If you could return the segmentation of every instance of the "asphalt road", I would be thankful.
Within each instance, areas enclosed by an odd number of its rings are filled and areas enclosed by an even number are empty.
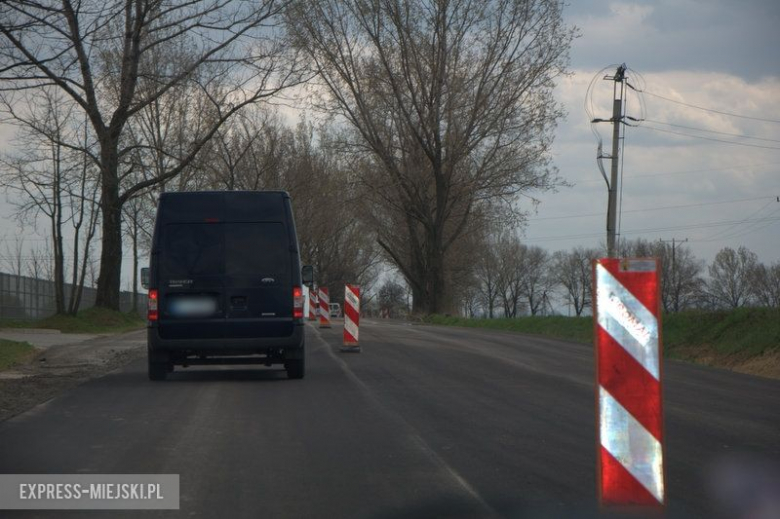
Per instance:
[[[407,325],[369,320],[361,326],[362,354],[339,353],[341,327],[325,330],[307,327],[307,376],[291,382],[280,369],[203,367],[178,370],[165,382],[148,382],[142,360],[88,382],[28,412],[0,423],[0,473],[173,473],[181,476],[181,510],[138,512],[3,512],[4,517],[236,517],[325,517],[336,518],[449,517],[592,517],[596,511],[593,364],[591,348],[578,344],[501,332]],[[668,361],[665,365],[665,406],[667,481],[670,517],[737,517],[730,505],[745,506],[780,494],[770,479],[780,465],[780,381]]]

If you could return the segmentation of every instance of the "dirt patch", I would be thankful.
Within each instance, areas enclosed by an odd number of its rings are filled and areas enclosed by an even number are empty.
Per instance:
[[[69,344],[54,346],[40,352],[29,362],[4,371],[0,377],[0,421],[10,418],[52,398],[69,389],[87,381],[104,375],[144,356],[146,352],[146,339],[143,330],[107,337],[102,337],[75,344]]]
[[[737,372],[776,379],[780,379],[780,350],[769,350],[758,356],[753,356],[744,353],[724,354],[707,345],[699,345],[695,346],[676,346],[672,358],[709,366],[724,368]]]
[[[777,379],[780,379],[780,351],[774,351],[766,352],[760,356],[754,357],[744,362],[740,365],[734,368],[735,371]]]

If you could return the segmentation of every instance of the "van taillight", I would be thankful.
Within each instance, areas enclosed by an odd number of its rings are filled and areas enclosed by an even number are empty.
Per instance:
[[[158,320],[158,292],[155,288],[148,291],[148,308],[147,319],[150,321],[154,321]]]
[[[301,287],[293,287],[293,317],[302,319],[304,316],[304,302],[305,302],[302,289]]]

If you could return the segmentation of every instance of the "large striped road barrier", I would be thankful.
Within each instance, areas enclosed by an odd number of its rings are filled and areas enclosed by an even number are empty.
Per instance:
[[[327,287],[320,287],[319,290],[318,296],[320,308],[320,317],[319,328],[331,328],[330,317],[329,292]]]
[[[318,300],[317,290],[311,289],[309,292],[309,321],[315,321],[317,318],[317,308],[319,303]]]
[[[663,429],[659,277],[657,259],[610,259],[594,260],[595,308],[594,331],[595,335],[598,450],[597,467],[599,502],[603,508],[626,508],[663,509],[665,502],[664,450]]]
[[[340,351],[349,352],[360,352],[360,347],[358,342],[359,334],[360,296],[360,290],[359,286],[346,284],[345,289],[344,314],[343,346]]]

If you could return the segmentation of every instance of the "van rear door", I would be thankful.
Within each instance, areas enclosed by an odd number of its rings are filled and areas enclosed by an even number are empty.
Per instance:
[[[224,247],[223,224],[215,222],[193,223],[165,223],[160,230],[162,234],[160,242],[158,291],[160,311],[160,335],[166,339],[185,339],[222,338],[225,314],[224,261]]]
[[[234,338],[269,337],[283,337],[293,334],[292,253],[288,230],[284,222],[228,222],[224,224],[225,292],[226,308],[225,337]]]

